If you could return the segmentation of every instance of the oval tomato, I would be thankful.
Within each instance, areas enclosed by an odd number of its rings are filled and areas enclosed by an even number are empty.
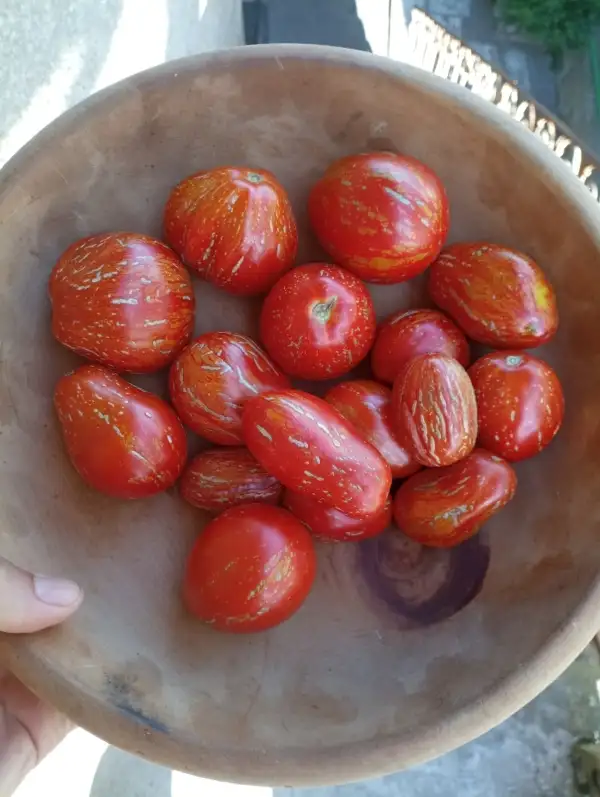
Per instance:
[[[183,498],[191,504],[201,509],[216,513],[237,505],[257,502],[273,504],[277,504],[281,498],[282,488],[279,482],[264,470],[246,448],[229,448],[208,450],[199,454],[189,463],[184,472],[180,484],[180,492]]]
[[[440,467],[449,465],[467,456],[474,447],[477,435],[477,407],[473,387],[465,369],[455,360],[444,355],[432,354],[415,358],[403,367],[394,382],[392,404],[392,415],[394,427],[400,442],[419,463],[428,467]]]
[[[166,204],[164,219],[164,232],[166,240],[180,255],[186,264],[205,279],[231,293],[242,295],[254,295],[266,292],[284,272],[293,265],[298,245],[297,229],[291,205],[284,189],[270,172],[264,170],[232,167],[223,167],[197,173],[186,178],[173,189]]]
[[[537,346],[551,339],[558,328],[558,313],[554,291],[539,266],[527,255],[504,246],[478,242],[455,244],[446,248],[433,265],[429,274],[429,289],[432,300],[450,315],[469,337],[478,342],[498,348],[527,348]]]
[[[185,431],[171,407],[160,398],[129,383],[110,370],[98,365],[85,365],[59,379],[55,389],[54,402],[68,455],[74,467],[89,485],[102,492],[118,498],[131,499],[148,497],[171,487],[179,476],[185,464],[187,449]]]
[[[51,273],[49,291],[52,307],[52,332],[59,342],[80,355],[120,371],[141,373],[155,371],[167,365],[188,342],[193,330],[194,316],[194,296],[189,274],[173,251],[160,241],[138,233],[121,232],[94,235],[74,243],[62,254]]]
[[[308,496],[286,490],[284,497],[284,504],[296,517],[304,523],[315,537],[321,541],[326,542],[360,541],[374,537],[386,530],[390,526],[392,519],[392,504],[390,495],[383,506],[374,514],[362,519],[352,518],[343,512],[321,503]]]
[[[383,283],[396,283],[407,280],[424,271],[438,255],[448,233],[449,221],[448,203],[442,183],[430,168],[414,158],[389,152],[371,152],[346,157],[333,163],[313,188],[309,196],[308,209],[311,225],[323,247],[333,260],[368,282]]]
[[[172,402],[183,422],[192,430],[209,441],[223,445],[242,445],[242,410],[246,400],[263,392],[277,390],[288,387],[290,382],[252,339],[236,333],[222,332],[209,332],[200,336],[183,351],[172,365],[169,376],[169,389]]]
[[[489,518],[507,504],[515,494],[517,480],[513,468],[501,458],[481,449],[476,449],[465,459],[448,467],[420,472],[402,484],[394,498],[393,509],[395,521],[404,534],[419,543],[434,547],[449,547],[459,544],[475,534]]]
[[[333,387],[325,396],[325,400],[330,404],[356,428],[362,437],[375,447],[391,467],[392,478],[404,478],[418,471],[421,467],[400,443],[392,427],[391,408],[392,393],[390,389],[371,380],[355,380],[341,383]]]
[[[323,400],[300,391],[289,390],[264,394],[248,401],[243,416],[243,431],[245,443],[258,461],[286,487],[338,509],[351,517],[359,518],[374,514],[384,505],[391,486],[391,474],[389,466],[373,446],[363,440],[347,420]]]
[[[312,263],[292,270],[278,281],[264,301],[260,319],[260,336],[267,351],[286,373],[297,377],[316,380],[333,378],[346,373],[366,357],[374,340],[376,327],[375,313],[370,294],[362,282],[353,275],[339,267],[318,263]]]
[[[194,545],[187,563],[183,589],[183,598],[188,610],[216,629],[240,633],[262,631],[278,625],[296,612],[309,594],[316,572],[316,557],[312,540],[304,525],[287,511],[277,507],[254,503],[228,509],[206,526]]]
[[[469,372],[474,388],[477,402],[479,423],[478,441],[481,446],[510,461],[518,461],[535,455],[548,445],[559,431],[564,415],[564,397],[560,382],[556,374],[548,364],[524,352],[492,352],[474,363]]]
[[[467,367],[470,361],[470,353],[468,341],[462,331],[445,315],[437,310],[425,309],[401,311],[390,316],[379,326],[375,342],[371,354],[371,366],[376,378],[384,382],[392,383],[403,365],[415,357],[424,354],[443,354],[457,360],[463,367]]]

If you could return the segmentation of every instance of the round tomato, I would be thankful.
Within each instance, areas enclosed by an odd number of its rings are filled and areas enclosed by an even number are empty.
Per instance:
[[[394,498],[393,511],[396,524],[410,538],[424,545],[435,547],[449,547],[459,544],[475,534],[489,518],[507,504],[515,494],[517,480],[513,468],[502,459],[482,449],[476,449],[465,459],[448,467],[423,471],[413,476],[401,485]]]
[[[368,282],[381,283],[397,283],[407,280],[424,271],[439,253],[448,233],[449,223],[448,203],[442,183],[430,168],[414,158],[389,152],[371,152],[346,157],[333,163],[313,188],[309,197],[308,208],[311,225],[323,247],[333,260]]]
[[[557,375],[547,363],[522,351],[490,353],[476,361],[469,371],[476,395],[479,423],[478,441],[481,446],[510,461],[518,461],[535,455],[548,445],[559,431],[564,415],[564,400],[562,388]]]
[[[324,542],[335,542],[352,541],[356,542],[376,536],[384,531],[390,526],[392,519],[392,504],[390,495],[383,506],[374,514],[363,519],[352,518],[340,511],[317,501],[311,497],[287,490],[284,497],[284,504],[297,518],[303,522],[317,539]]]
[[[392,415],[394,427],[400,442],[419,463],[428,467],[440,467],[449,465],[465,457],[473,450],[477,435],[477,407],[474,391],[467,372],[456,360],[440,354],[420,355],[403,366],[394,383],[392,403]]]
[[[191,504],[206,511],[217,513],[234,506],[256,502],[277,504],[281,498],[282,488],[278,481],[264,470],[246,448],[228,448],[204,451],[198,455],[189,463],[184,472],[180,484],[180,492],[183,498]]]
[[[89,485],[102,492],[118,498],[131,499],[148,497],[171,487],[179,476],[185,464],[187,451],[185,431],[172,408],[160,398],[129,383],[112,371],[97,365],[85,365],[59,379],[55,389],[54,402],[68,455],[75,469]]]
[[[264,394],[248,401],[243,414],[243,431],[245,443],[257,460],[287,488],[329,505],[354,518],[362,518],[378,512],[384,504],[391,486],[391,468],[374,447],[364,440],[345,418],[322,399],[297,390],[288,390]]]
[[[197,540],[188,559],[183,588],[184,602],[190,612],[219,630],[242,633],[262,631],[274,627],[291,617],[300,607],[310,592],[316,572],[316,557],[311,536],[301,522],[285,509],[258,503],[253,503],[228,509],[208,524]]]
[[[286,373],[297,377],[316,380],[333,378],[348,372],[367,356],[374,339],[376,327],[375,313],[369,292],[361,281],[347,271],[327,264],[313,263],[292,270],[278,281],[264,301],[260,319],[260,335],[267,351]]]
[[[95,235],[76,242],[62,254],[51,273],[49,291],[52,307],[52,332],[60,343],[82,356],[117,370],[140,373],[156,371],[166,366],[187,343],[193,331],[194,317],[194,296],[189,274],[173,251],[159,241],[143,234],[122,232]]]
[[[468,341],[462,331],[445,315],[437,310],[425,309],[399,311],[386,319],[378,328],[377,335],[371,354],[371,366],[376,378],[384,382],[392,383],[403,365],[415,357],[424,354],[443,354],[457,360],[463,367],[467,367],[470,361],[470,353]]]
[[[554,291],[539,266],[527,255],[503,246],[486,243],[457,243],[446,248],[429,271],[429,289],[432,300],[450,315],[469,337],[478,342],[498,348],[528,348],[537,346],[551,339],[558,328],[558,313]]]
[[[368,380],[355,380],[338,384],[325,394],[325,400],[329,403],[355,427],[362,437],[375,447],[391,467],[392,478],[404,478],[419,470],[420,466],[400,443],[392,426],[391,409],[392,394],[390,389],[376,382]]]
[[[195,432],[206,439],[217,444],[238,446],[243,443],[241,421],[243,405],[247,399],[266,391],[280,390],[289,386],[289,381],[253,340],[243,335],[227,332],[210,332],[200,336],[183,351],[172,365],[169,376],[169,389],[172,402],[184,423]]]
[[[233,294],[250,295],[265,293],[285,271],[293,265],[298,245],[297,229],[291,205],[286,193],[273,174],[264,170],[232,167],[223,167],[197,173],[183,180],[172,190],[166,205],[164,217],[164,233],[166,239],[188,266],[205,279]]]

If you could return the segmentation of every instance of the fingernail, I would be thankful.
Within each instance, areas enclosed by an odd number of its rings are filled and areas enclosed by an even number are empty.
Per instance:
[[[35,595],[39,600],[48,605],[59,607],[67,607],[72,605],[80,599],[81,595],[81,589],[77,584],[69,580],[35,575],[33,581]]]

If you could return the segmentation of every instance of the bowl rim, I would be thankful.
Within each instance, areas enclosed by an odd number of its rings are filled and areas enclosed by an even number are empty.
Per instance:
[[[390,774],[440,756],[476,738],[512,715],[552,683],[584,649],[600,627],[600,575],[591,585],[572,616],[561,622],[535,654],[508,676],[498,681],[477,699],[433,726],[414,727],[409,735],[398,733],[320,748],[279,748],[275,750],[208,749],[192,739],[166,738],[160,729],[146,725],[143,718],[123,714],[88,691],[73,673],[52,668],[50,657],[39,656],[29,638],[0,634],[0,658],[25,683],[42,698],[69,716],[73,721],[112,744],[163,765],[217,780],[267,786],[312,786],[344,783]],[[504,141],[512,144],[540,168],[540,176],[573,205],[585,229],[600,249],[598,206],[589,192],[544,144],[505,112],[465,88],[413,66],[369,53],[320,45],[288,44],[245,45],[247,46],[199,54],[162,64],[128,77],[84,99],[48,125],[10,159],[0,171],[0,197],[14,187],[20,173],[39,149],[69,132],[88,112],[100,109],[125,92],[140,91],[153,80],[177,77],[181,72],[199,72],[208,66],[248,61],[271,61],[274,69],[284,70],[286,59],[344,65],[398,79],[402,83],[439,96],[461,108]]]

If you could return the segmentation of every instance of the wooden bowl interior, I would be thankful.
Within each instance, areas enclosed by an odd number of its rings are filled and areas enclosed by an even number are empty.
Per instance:
[[[34,140],[2,173],[0,184],[0,459],[0,553],[32,570],[75,576],[87,591],[83,608],[65,627],[26,638],[0,640],[0,654],[41,694],[106,740],[170,765],[210,777],[268,784],[304,784],[343,781],[385,772],[437,755],[495,724],[545,686],[582,648],[597,624],[600,502],[600,294],[597,210],[563,165],[513,121],[461,90],[418,72],[366,55],[315,48],[251,48],[171,64],[124,82],[77,107]],[[319,581],[304,607],[291,621],[270,632],[248,637],[218,634],[185,615],[178,596],[184,558],[207,517],[183,504],[175,490],[144,502],[111,501],[85,487],[67,462],[52,408],[53,386],[77,360],[50,338],[47,277],[59,253],[75,239],[94,232],[121,229],[160,234],[161,209],[171,186],[190,172],[223,164],[246,164],[273,170],[290,192],[302,231],[299,262],[324,258],[306,226],[305,205],[308,188],[334,158],[367,149],[392,149],[421,158],[442,176],[451,201],[452,239],[486,239],[522,248],[538,260],[556,286],[561,314],[560,334],[542,353],[557,369],[566,391],[567,415],[561,435],[542,456],[518,466],[518,496],[476,540],[451,552],[424,551],[393,532],[363,545],[320,546]],[[197,282],[197,330],[228,329],[256,334],[258,301],[237,300]],[[424,302],[421,281],[372,289],[379,315]],[[164,391],[164,374],[138,381]]]

